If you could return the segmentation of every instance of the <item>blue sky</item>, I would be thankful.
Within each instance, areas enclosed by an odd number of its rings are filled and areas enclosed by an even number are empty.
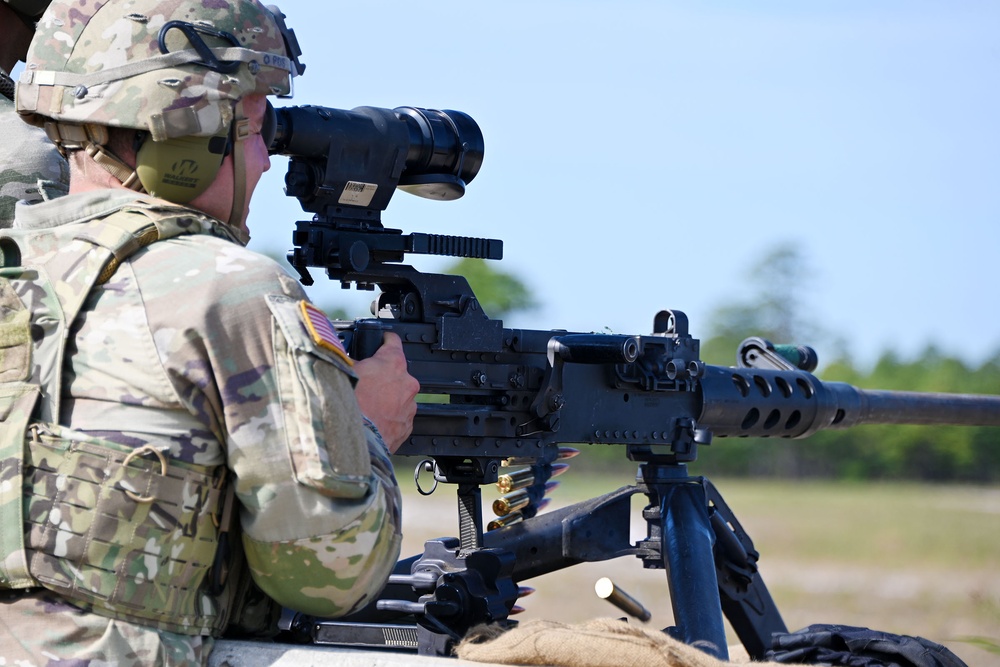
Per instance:
[[[485,164],[461,201],[440,203],[397,193],[382,218],[386,226],[415,231],[502,238],[506,255],[498,267],[516,274],[533,290],[543,307],[504,323],[525,328],[649,333],[655,311],[669,307],[687,312],[694,336],[706,338],[708,316],[716,307],[750,296],[745,275],[756,260],[781,243],[796,243],[815,273],[802,289],[806,316],[843,339],[862,365],[890,347],[911,358],[929,343],[976,364],[1000,350],[996,265],[1000,259],[1000,4],[992,2],[851,1],[682,3],[661,1],[571,2],[381,2],[316,4],[289,0],[281,4],[301,44],[308,68],[287,104],[319,104],[338,108],[416,106],[464,110],[477,120],[486,138]],[[286,161],[277,157],[256,194],[250,221],[254,250],[287,251],[294,221],[305,218],[296,201],[281,194]],[[313,298],[333,299],[360,316],[371,297],[325,285],[312,289]],[[410,262],[422,270],[437,270],[446,260],[415,257]]]

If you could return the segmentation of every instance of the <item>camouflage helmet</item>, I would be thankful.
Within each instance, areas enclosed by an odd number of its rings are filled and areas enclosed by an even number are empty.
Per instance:
[[[290,96],[292,89],[291,77],[302,71],[293,34],[285,29],[283,15],[252,0],[209,2],[185,0],[56,0],[39,21],[17,89],[17,108],[28,123],[46,127],[53,139],[52,125],[123,127],[147,131],[154,142],[181,137],[208,137],[224,133],[232,122],[235,104],[248,94]]]

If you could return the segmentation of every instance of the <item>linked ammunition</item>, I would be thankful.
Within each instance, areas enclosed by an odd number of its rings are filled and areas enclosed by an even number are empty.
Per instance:
[[[528,493],[525,489],[520,489],[500,497],[493,502],[493,513],[500,517],[503,517],[517,510],[527,507],[530,503],[530,498]]]
[[[520,489],[529,487],[535,484],[536,479],[532,468],[525,468],[508,473],[499,476],[496,485],[497,489],[502,493],[508,493]],[[569,464],[561,464],[557,463],[551,465],[550,478],[558,476],[562,474],[569,468]]]
[[[570,468],[570,464],[560,463],[555,463],[551,465],[550,478],[559,476],[565,472]]]
[[[523,521],[523,515],[519,512],[515,511],[503,516],[494,519],[488,523],[487,530],[495,530],[510,525]]]
[[[525,468],[513,472],[500,475],[496,484],[497,489],[502,493],[507,493],[530,486],[534,483],[535,477],[532,468]]]

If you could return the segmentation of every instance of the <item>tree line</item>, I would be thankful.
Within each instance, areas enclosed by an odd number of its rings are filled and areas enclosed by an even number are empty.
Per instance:
[[[866,425],[843,430],[827,430],[800,441],[721,439],[700,451],[698,467],[708,473],[719,475],[841,479],[1000,482],[1000,427]],[[930,346],[914,358],[906,359],[886,350],[871,368],[860,368],[852,362],[846,345],[812,324],[804,306],[809,289],[807,264],[799,247],[787,245],[778,247],[749,269],[747,280],[754,294],[743,302],[728,303],[715,310],[709,324],[712,335],[702,346],[702,359],[717,365],[733,365],[738,344],[749,335],[758,335],[775,342],[822,341],[824,349],[839,350],[838,359],[822,366],[817,374],[822,380],[845,382],[864,389],[1000,395],[1000,351],[977,367]]]
[[[758,439],[718,439],[711,445],[700,450],[697,469],[709,475],[862,480],[905,480],[992,483],[1000,482],[1000,428],[990,427],[883,425],[867,425],[847,429],[822,431],[804,440]],[[916,359],[905,360],[885,352],[871,370],[860,370],[844,359],[823,368],[822,380],[845,382],[861,388],[909,391],[1000,394],[1000,353],[976,368],[930,347]]]

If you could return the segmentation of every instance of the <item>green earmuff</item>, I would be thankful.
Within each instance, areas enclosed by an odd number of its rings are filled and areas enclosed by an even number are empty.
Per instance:
[[[229,137],[228,133],[209,137],[180,137],[157,142],[146,137],[136,154],[136,173],[145,190],[152,195],[176,203],[187,203],[206,190],[215,178],[228,151]]]

